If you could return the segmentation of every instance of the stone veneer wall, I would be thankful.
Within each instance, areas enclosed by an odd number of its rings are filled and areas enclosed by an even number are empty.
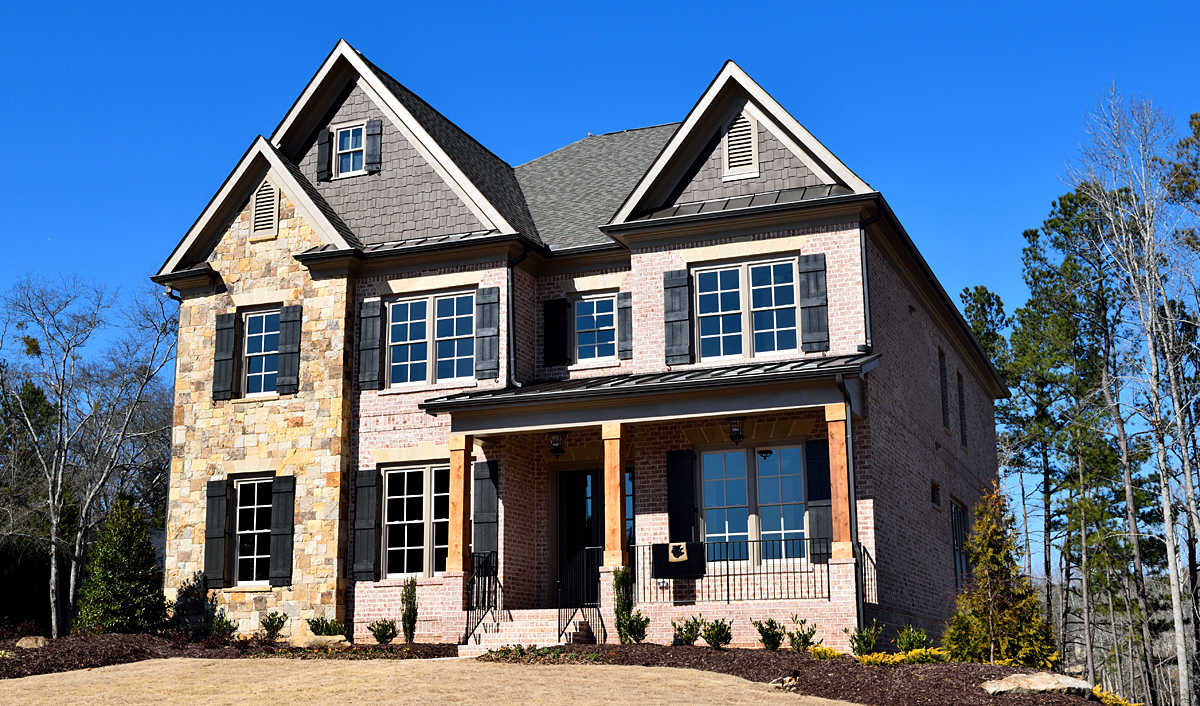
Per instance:
[[[167,523],[166,582],[168,598],[173,598],[181,583],[203,569],[207,481],[255,468],[296,477],[293,583],[286,587],[227,588],[216,591],[217,603],[246,631],[257,630],[260,615],[277,609],[290,617],[284,635],[305,631],[303,619],[314,617],[343,618],[345,578],[339,558],[344,550],[349,401],[347,397],[346,338],[348,283],[344,278],[314,280],[291,255],[322,243],[284,196],[277,238],[249,243],[248,210],[244,208],[218,242],[207,261],[220,275],[226,291],[217,294],[190,296],[181,304],[173,429],[172,462]],[[269,301],[273,292],[282,291],[283,304],[303,304],[303,315],[299,393],[274,397],[213,401],[211,393],[216,315],[235,311],[234,296]]]

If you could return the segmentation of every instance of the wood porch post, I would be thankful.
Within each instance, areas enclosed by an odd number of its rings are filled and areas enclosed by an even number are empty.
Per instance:
[[[450,462],[449,487],[449,523],[448,554],[446,564],[446,572],[462,572],[470,570],[470,495],[472,478],[468,471],[473,441],[470,435],[450,435],[449,440]]]
[[[624,471],[621,455],[621,448],[624,429],[622,423],[607,423],[602,425],[603,450],[604,454],[604,508],[605,536],[604,567],[618,567],[627,565],[628,561],[625,539],[625,494]]]
[[[846,418],[846,404],[828,404],[824,406],[828,438],[832,507],[832,542],[831,551],[833,559],[850,559],[854,558],[851,520],[853,514],[850,507],[851,497],[847,451],[847,425],[851,422]]]

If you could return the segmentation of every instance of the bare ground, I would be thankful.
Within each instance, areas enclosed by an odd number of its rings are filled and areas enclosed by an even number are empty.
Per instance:
[[[473,660],[350,661],[278,659],[219,660],[174,658],[6,680],[0,685],[0,704],[75,706],[118,703],[127,706],[317,706],[328,703],[354,703],[387,706],[406,704],[520,704],[524,706],[591,704],[613,706],[654,703],[720,704],[734,706],[854,706],[844,702],[779,692],[766,685],[723,674],[676,668],[592,665],[521,665],[477,662]]]

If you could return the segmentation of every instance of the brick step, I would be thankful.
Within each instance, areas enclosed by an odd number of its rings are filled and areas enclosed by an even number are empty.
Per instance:
[[[545,646],[557,645],[563,642],[574,643],[595,643],[595,637],[590,625],[582,617],[576,617],[560,639],[558,633],[558,613],[556,609],[536,609],[532,610],[502,611],[498,620],[491,616],[477,627],[466,645],[459,645],[459,656],[478,656],[488,650],[515,644]]]

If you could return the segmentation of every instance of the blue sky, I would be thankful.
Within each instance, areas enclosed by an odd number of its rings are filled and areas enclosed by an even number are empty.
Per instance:
[[[1147,93],[1185,119],[1200,108],[1200,82],[1194,39],[1200,24],[1200,5],[1163,3],[958,3],[911,5],[859,3],[546,3],[282,3],[109,4],[6,3],[0,11],[2,130],[15,141],[0,157],[0,290],[26,272],[76,271],[114,286],[135,287],[159,267],[257,134],[270,133],[341,36],[514,166],[593,133],[681,120],[726,59],[733,58],[863,179],[883,192],[952,296],[966,285],[987,284],[1011,305],[1025,298],[1019,268],[1022,229],[1038,225],[1064,187],[1059,179],[1080,138],[1083,115],[1112,79],[1125,91]]]

